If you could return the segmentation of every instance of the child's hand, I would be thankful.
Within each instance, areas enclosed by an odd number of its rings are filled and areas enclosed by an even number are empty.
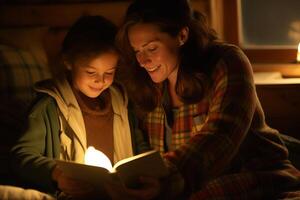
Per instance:
[[[131,196],[134,197],[138,198],[136,199],[147,200],[152,199],[158,196],[160,192],[161,188],[161,185],[159,180],[151,177],[140,177],[140,179],[139,179],[142,186],[140,189],[134,189],[126,188],[127,193]]]
[[[159,195],[161,187],[160,181],[157,179],[150,177],[140,177],[140,180],[141,188],[137,189],[133,189],[127,188],[118,181],[114,181],[110,183],[105,185],[107,192],[113,200],[121,199],[125,200],[148,200],[153,199]]]
[[[100,190],[96,191],[94,186],[90,184],[84,182],[67,176],[57,167],[55,167],[52,173],[52,175],[53,179],[57,182],[58,188],[66,195],[76,199],[84,199],[91,198],[100,197],[104,196],[103,192],[101,195]]]

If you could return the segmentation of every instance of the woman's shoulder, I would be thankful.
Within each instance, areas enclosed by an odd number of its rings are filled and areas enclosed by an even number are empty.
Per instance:
[[[225,43],[220,43],[222,44],[214,44],[212,47],[211,45],[209,55],[210,59],[208,65],[207,65],[210,71],[211,77],[212,79],[216,80],[220,80],[225,77],[229,78],[228,77],[228,75],[233,78],[241,77],[243,80],[250,79],[252,72],[252,67],[250,62],[246,55],[243,52],[239,47],[234,45]],[[244,78],[247,76],[249,78]]]
[[[217,42],[216,43],[212,43],[208,48],[208,54],[210,55],[214,55],[219,57],[219,59],[225,59],[230,56],[237,56],[244,55],[244,54],[240,47],[237,46],[233,44]]]
[[[242,50],[242,49],[235,45],[226,43],[214,43],[208,47],[207,55],[208,59],[208,63],[212,66],[216,66],[214,67],[221,66],[218,64],[223,63],[222,67],[223,66],[227,66],[228,67],[237,65],[250,66],[250,64],[249,60],[245,54]]]

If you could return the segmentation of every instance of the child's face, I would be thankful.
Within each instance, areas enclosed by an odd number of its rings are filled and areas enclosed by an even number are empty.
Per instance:
[[[73,66],[71,71],[72,75],[72,83],[74,88],[78,90],[87,96],[91,98],[96,98],[106,89],[113,83],[114,77],[118,60],[118,54],[112,51],[103,53],[98,56],[91,59],[86,62],[78,62]]]

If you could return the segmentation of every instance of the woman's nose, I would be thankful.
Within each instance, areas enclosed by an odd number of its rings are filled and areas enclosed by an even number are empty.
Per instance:
[[[137,60],[142,67],[144,67],[151,62],[151,60],[147,54],[146,53],[142,53],[142,52],[137,55]]]

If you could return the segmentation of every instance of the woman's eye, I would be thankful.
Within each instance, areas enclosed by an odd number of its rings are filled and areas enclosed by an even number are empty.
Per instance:
[[[152,47],[148,49],[151,53],[152,52],[156,50],[158,48],[156,47]]]

